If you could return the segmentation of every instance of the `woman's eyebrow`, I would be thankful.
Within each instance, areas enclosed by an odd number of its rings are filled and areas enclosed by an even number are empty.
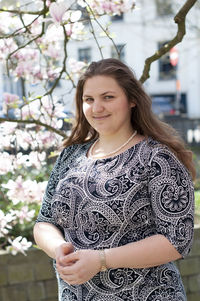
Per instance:
[[[108,91],[104,92],[101,94],[99,95],[103,96],[110,93],[115,94],[115,91]],[[84,94],[82,97],[82,98],[89,97],[93,97],[93,96],[88,94]]]
[[[106,94],[113,93],[114,95],[115,91],[105,91],[107,92],[103,92],[103,93],[99,95],[104,96]],[[85,98],[86,97],[93,97],[93,96],[88,94],[85,94],[81,97]]]
[[[82,96],[83,98],[86,97],[91,97],[93,96],[89,95],[86,94]]]
[[[100,95],[104,95],[110,93],[115,93],[115,91],[107,91],[103,93]]]

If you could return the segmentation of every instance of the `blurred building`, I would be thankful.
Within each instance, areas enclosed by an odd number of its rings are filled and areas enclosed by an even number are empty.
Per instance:
[[[160,117],[170,123],[178,129],[189,143],[200,143],[200,36],[200,6],[198,2],[188,14],[186,20],[186,34],[181,42],[175,48],[173,53],[167,53],[160,59],[152,63],[150,73],[150,77],[144,84],[146,91],[151,95],[153,111]],[[177,26],[174,21],[174,17],[179,10],[183,6],[183,1],[179,0],[174,4],[171,0],[156,0],[152,1],[144,0],[138,0],[136,9],[131,12],[118,16],[113,17],[105,16],[98,20],[104,25],[112,21],[109,31],[113,37],[115,45],[110,40],[103,37],[98,38],[104,58],[111,57],[119,58],[116,47],[120,53],[120,59],[129,65],[134,71],[138,79],[142,76],[145,59],[151,56],[162,46],[174,38],[177,32]],[[92,35],[91,39],[83,41],[71,43],[69,50],[69,55],[79,60],[83,60],[87,62],[101,59],[100,52]],[[97,31],[101,36],[101,31],[96,25]]]

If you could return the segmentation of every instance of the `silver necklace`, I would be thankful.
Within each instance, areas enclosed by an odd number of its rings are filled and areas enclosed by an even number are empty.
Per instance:
[[[104,156],[101,156],[97,158],[102,158],[106,156],[106,157],[109,156],[113,155],[119,151],[129,143],[137,134],[137,129],[125,143],[115,150],[109,153]],[[94,148],[96,144],[99,140],[98,138],[94,143],[89,150],[88,154],[89,156],[87,157],[93,157],[93,154],[92,153]]]

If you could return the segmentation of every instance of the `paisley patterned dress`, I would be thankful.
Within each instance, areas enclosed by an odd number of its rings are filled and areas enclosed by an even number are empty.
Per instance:
[[[110,248],[128,244],[156,234],[161,234],[165,236],[183,257],[189,252],[192,243],[193,233],[194,192],[192,182],[187,170],[167,147],[161,145],[151,137],[140,142],[122,153],[111,158],[94,160],[87,157],[87,152],[92,142],[81,145],[74,145],[64,149],[58,158],[50,177],[37,222],[46,222],[53,223],[62,231],[66,241],[72,242],[76,249],[95,249]],[[150,268],[133,269],[129,268],[109,269],[104,272],[100,272],[87,282],[81,285],[70,285],[66,283],[57,275],[59,288],[59,301],[119,301],[123,300],[138,301],[185,301],[186,297],[180,275],[174,263],[171,262],[163,265]]]

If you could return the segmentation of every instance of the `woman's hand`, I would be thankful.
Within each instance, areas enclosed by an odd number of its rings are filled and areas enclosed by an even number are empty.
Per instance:
[[[76,285],[84,283],[89,280],[100,271],[101,267],[101,264],[98,250],[78,250],[78,251],[68,254],[70,255],[61,256],[59,260],[56,263],[57,270],[61,278],[66,282],[72,285]]]
[[[55,249],[55,253],[56,255],[55,260],[56,258],[56,264],[59,264],[61,266],[63,263],[63,259],[64,261],[65,256],[73,252],[74,250],[74,249],[73,245],[69,242],[65,242]]]

